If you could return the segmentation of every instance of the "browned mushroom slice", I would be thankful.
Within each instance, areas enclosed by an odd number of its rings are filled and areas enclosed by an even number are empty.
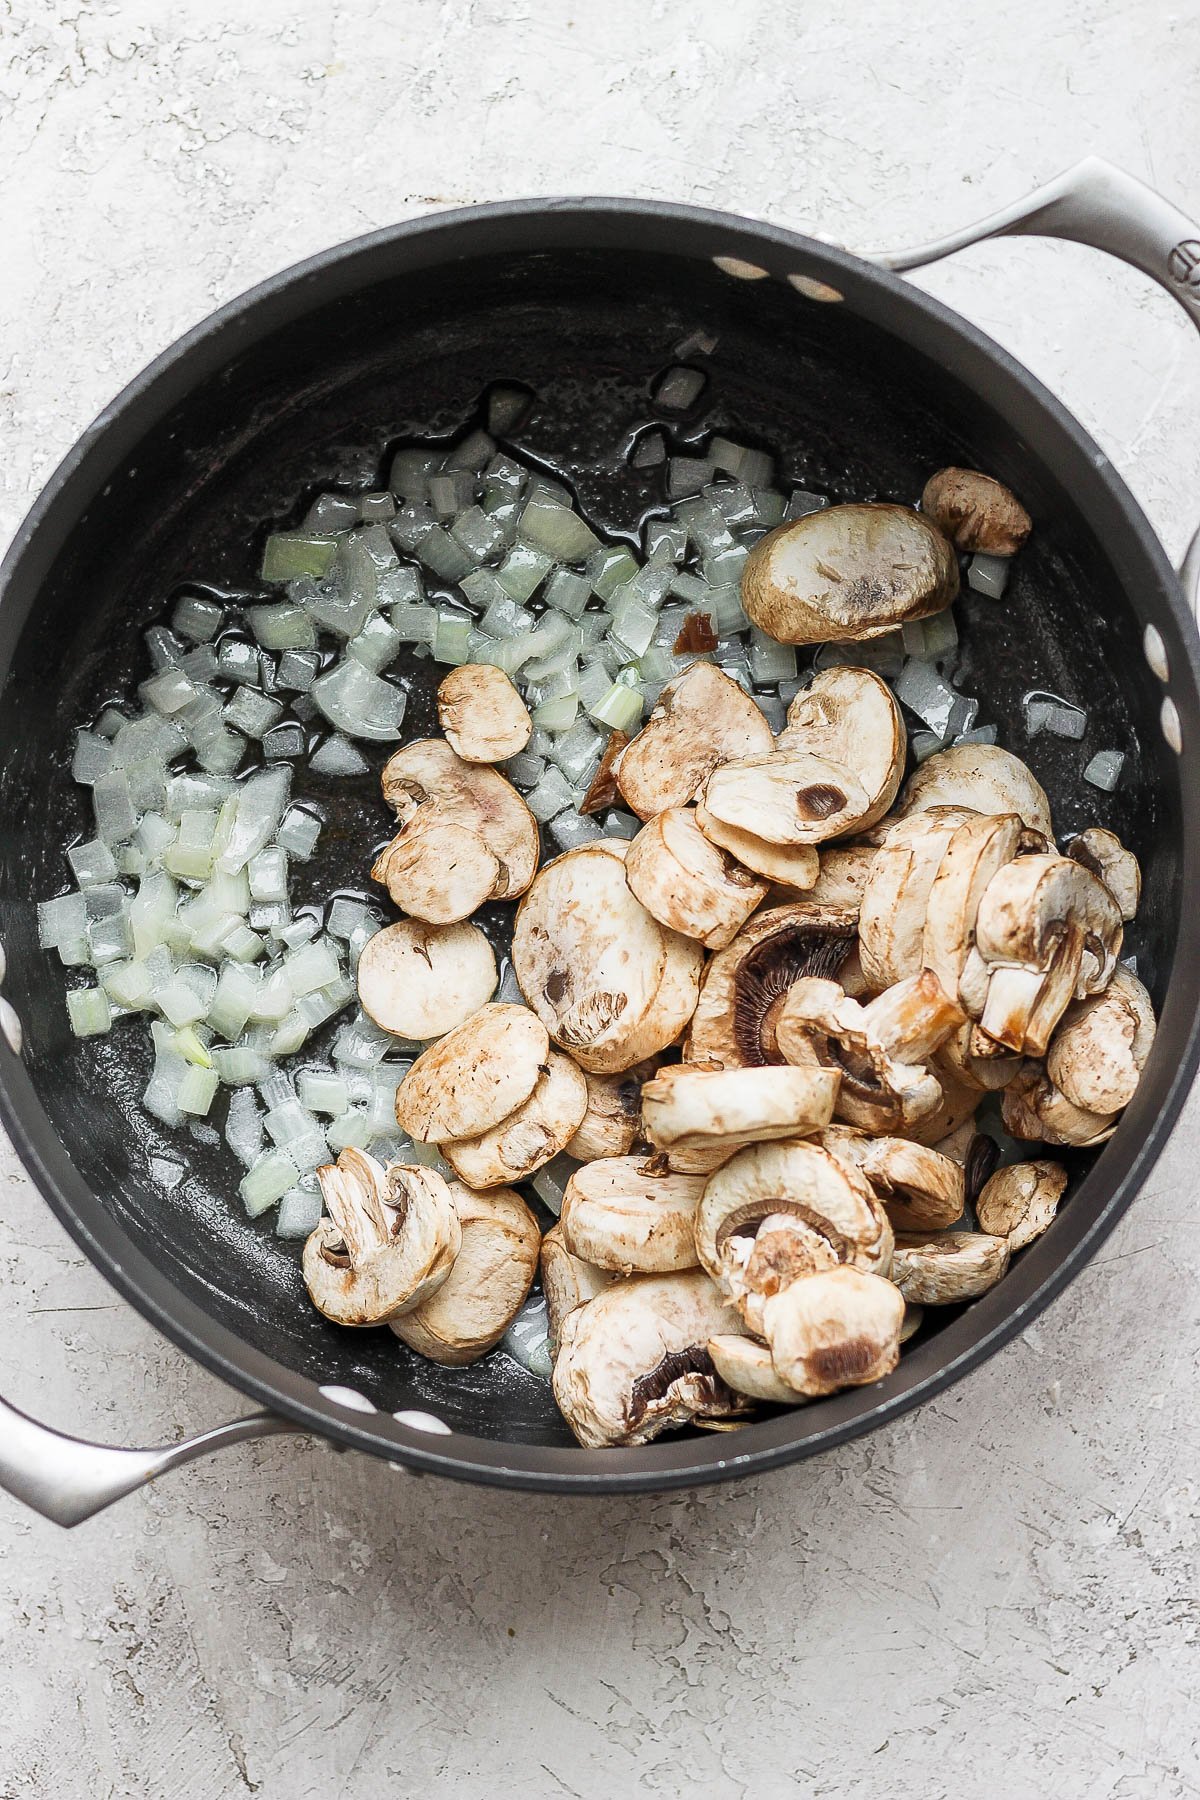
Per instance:
[[[819,1142],[842,1160],[850,1162],[864,1174],[882,1200],[894,1228],[907,1231],[936,1230],[952,1226],[964,1213],[965,1179],[964,1168],[937,1150],[894,1136],[872,1137],[849,1128],[833,1126],[822,1132]]]
[[[624,748],[616,767],[618,787],[627,805],[644,820],[693,801],[715,765],[728,759],[769,753],[773,748],[773,735],[764,714],[731,677],[713,665],[697,663],[675,680],[667,684],[641,732]]]
[[[878,843],[873,841],[864,843],[823,845],[819,853],[820,869],[808,897],[813,903],[851,909],[857,917],[872,873]]]
[[[718,950],[730,942],[766,893],[766,886],[701,833],[692,808],[669,808],[646,824],[632,841],[625,862],[627,880],[636,897],[660,924]]]
[[[1004,1092],[1002,1099],[1002,1117],[1005,1128],[1014,1138],[1053,1145],[1094,1147],[1111,1137],[1119,1114],[1098,1114],[1074,1106],[1052,1082],[1041,1063],[1029,1060]]]
[[[764,1305],[764,1329],[771,1347],[773,1365],[783,1381],[809,1397],[825,1396],[845,1387],[870,1384],[883,1378],[897,1366],[906,1302],[892,1282],[876,1274],[853,1267],[840,1266],[788,1285]]]
[[[731,1390],[761,1403],[795,1405],[802,1404],[806,1397],[785,1383],[775,1370],[769,1346],[747,1336],[717,1335],[708,1340],[708,1349],[716,1372]]]
[[[501,878],[500,862],[473,828],[439,818],[432,810],[423,818],[416,820],[385,847],[372,868],[372,878],[385,886],[394,904],[413,917],[434,924],[453,924],[466,919],[492,896]]]
[[[715,768],[702,791],[705,814],[726,824],[739,825],[751,819],[759,836],[784,846],[813,845],[855,829],[870,805],[865,791],[851,769],[799,750],[778,750],[765,755],[729,761]]]
[[[742,603],[751,621],[780,642],[801,644],[867,639],[945,609],[960,588],[958,564],[952,546],[931,521],[907,507],[892,504],[858,503],[832,506],[778,526],[758,541],[747,560],[742,575]]]
[[[821,1128],[831,1117],[840,1079],[838,1072],[817,1068],[770,1067],[716,1070],[679,1063],[662,1069],[642,1088],[642,1116],[648,1138],[659,1148],[672,1150],[741,1145],[803,1135]]]
[[[620,1278],[614,1272],[600,1269],[569,1251],[564,1244],[560,1228],[556,1225],[542,1239],[540,1257],[541,1283],[547,1306],[549,1347],[552,1355],[557,1354],[563,1320],[578,1306],[586,1304]]]
[[[747,1411],[748,1401],[732,1393],[717,1376],[706,1346],[710,1337],[738,1332],[737,1315],[706,1276],[696,1271],[659,1276],[643,1276],[619,1283],[565,1316],[553,1377],[553,1395],[578,1441],[589,1447],[646,1443],[665,1430],[704,1419],[732,1419]]]
[[[529,711],[507,674],[493,665],[465,664],[451,670],[441,682],[437,696],[439,723],[451,748],[466,762],[492,764],[504,761],[523,750],[533,730]]]
[[[929,478],[922,495],[922,509],[959,550],[1006,557],[1014,555],[1026,541],[1032,528],[1029,514],[1008,488],[994,479],[976,471],[947,466]]]
[[[656,1171],[643,1157],[608,1157],[582,1166],[571,1175],[564,1193],[558,1230],[566,1250],[596,1267],[620,1273],[665,1273],[697,1266],[694,1232],[695,1212],[705,1185],[705,1177]]]
[[[630,1151],[639,1133],[641,1082],[635,1070],[611,1075],[584,1073],[587,1092],[587,1110],[575,1135],[566,1147],[566,1154],[582,1163],[605,1157],[624,1156]]]
[[[635,1030],[631,1029],[623,1039],[572,1050],[576,1061],[589,1073],[614,1073],[645,1064],[678,1041],[695,1012],[705,955],[699,943],[664,929],[666,948],[663,976],[651,1006]]]
[[[973,1119],[983,1097],[980,1087],[966,1081],[960,1071],[947,1058],[945,1046],[932,1054],[928,1066],[931,1073],[936,1076],[942,1091],[941,1101],[934,1111],[906,1128],[906,1135],[916,1142],[944,1150],[943,1139],[968,1125],[974,1130]]]
[[[563,1150],[577,1130],[586,1110],[587,1096],[582,1073],[569,1058],[551,1050],[530,1097],[496,1125],[476,1136],[439,1142],[440,1151],[462,1182],[479,1191],[522,1182]]]
[[[456,823],[482,841],[498,862],[498,873],[490,898],[514,898],[526,891],[537,867],[539,845],[536,821],[512,784],[493,768],[464,761],[441,739],[416,740],[396,753],[383,768],[382,783],[384,798],[392,806],[402,827],[401,839],[420,822]]]
[[[1132,1100],[1153,1045],[1156,1026],[1150,995],[1140,981],[1123,965],[1116,966],[1109,986],[1101,993],[1069,1005],[1050,1044],[1046,1062],[1047,1075],[1071,1104],[1093,1114],[1116,1113]]]
[[[998,745],[964,744],[933,753],[918,766],[903,788],[897,810],[900,817],[938,807],[952,806],[987,814],[1017,813],[1028,827],[1053,841],[1054,835],[1049,803],[1044,791],[1024,763]]]
[[[780,750],[800,749],[853,771],[869,802],[864,813],[844,829],[864,830],[883,818],[898,792],[905,765],[907,737],[897,702],[882,678],[866,668],[837,667],[818,673],[807,688],[799,692],[790,704],[786,727],[777,740]]]
[[[377,1160],[357,1149],[344,1149],[336,1162],[317,1171],[329,1218],[322,1219],[306,1241],[302,1259],[303,1277],[312,1302],[325,1317],[343,1326],[368,1327],[389,1322],[433,1297],[448,1277],[461,1245],[461,1228],[446,1180],[432,1168],[394,1164],[386,1169]]]
[[[890,1277],[906,1300],[923,1305],[954,1304],[975,1298],[987,1291],[1006,1273],[1011,1249],[1006,1238],[971,1231],[948,1231],[929,1233],[897,1233]]]
[[[713,817],[700,801],[695,810],[696,823],[709,841],[732,856],[743,866],[766,880],[787,888],[803,891],[812,887],[819,874],[819,855],[815,847],[808,845],[782,845],[774,844],[752,832]]]
[[[775,1018],[776,1043],[786,1060],[799,1066],[810,1063],[837,1070],[842,1075],[834,1110],[839,1118],[873,1132],[905,1131],[936,1110],[942,1097],[938,1080],[924,1064],[903,1062],[890,1052],[872,1030],[868,1010],[845,994],[837,982],[805,977],[792,984]]]
[[[995,1173],[985,1185],[977,1201],[976,1212],[981,1231],[1006,1239],[1011,1253],[1024,1248],[1047,1230],[1054,1218],[1067,1184],[1067,1173],[1061,1164],[1047,1160],[1009,1164]]]
[[[1102,881],[1112,894],[1120,908],[1123,920],[1127,922],[1134,918],[1140,901],[1141,887],[1141,870],[1136,857],[1125,847],[1114,833],[1103,828],[1090,827],[1072,839],[1067,846],[1066,854],[1086,867]]]
[[[962,807],[941,807],[889,824],[875,853],[868,882],[862,896],[858,924],[862,965],[867,981],[879,990],[919,972],[923,964],[923,933],[929,898],[938,871],[957,830],[972,815]]]
[[[362,949],[357,970],[359,1004],[377,1026],[402,1037],[423,1040],[443,1035],[468,1019],[488,1002],[496,987],[496,962],[487,938],[474,926],[466,923],[438,926],[408,918],[375,933]]]
[[[435,1295],[391,1323],[391,1329],[409,1348],[446,1367],[474,1363],[497,1343],[525,1301],[538,1266],[540,1233],[536,1220],[516,1191],[502,1187],[480,1195],[455,1182],[449,1188],[461,1228],[461,1247],[448,1276]]]
[[[546,1064],[550,1041],[544,1027],[532,1012],[518,1004],[488,1004],[424,1051],[411,1066],[396,1090],[396,1115],[399,1126],[418,1142],[438,1142],[450,1138],[475,1136],[504,1121],[531,1096]]]
[[[775,1041],[775,1017],[788,990],[796,980],[807,974],[838,975],[856,940],[855,913],[850,909],[799,902],[754,915],[730,945],[711,959],[706,970],[685,1048],[687,1061],[731,1068],[763,1066],[784,1061]]]

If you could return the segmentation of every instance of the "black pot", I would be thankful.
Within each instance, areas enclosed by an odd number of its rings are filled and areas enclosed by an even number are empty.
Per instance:
[[[160,1454],[79,1447],[1,1405],[0,1483],[69,1524],[158,1471],[229,1439],[269,1430],[309,1430],[411,1467],[475,1480],[562,1491],[657,1489],[727,1478],[799,1458],[869,1429],[936,1393],[1021,1331],[1096,1251],[1147,1176],[1184,1098],[1196,1063],[1200,957],[1178,953],[1182,923],[1200,913],[1200,708],[1196,631],[1178,581],[1139,508],[1089,436],[1032,377],[979,332],[884,268],[778,229],[694,209],[631,201],[533,201],[445,214],[375,234],[285,272],[224,309],[168,350],[100,416],[51,479],[6,558],[0,614],[0,755],[6,803],[0,921],[7,956],[0,1114],[30,1174],[65,1227],[125,1297],[177,1344],[270,1411]],[[63,886],[63,847],[85,820],[69,771],[71,731],[139,668],[142,632],[178,586],[201,578],[234,593],[255,585],[249,556],[265,521],[289,516],[312,485],[374,480],[384,442],[458,430],[494,378],[524,380],[542,399],[525,442],[572,475],[587,509],[617,530],[632,524],[620,431],[645,409],[648,383],[697,326],[712,334],[709,420],[781,451],[797,480],[838,498],[916,498],[929,471],[950,462],[986,469],[1018,490],[1036,520],[1005,604],[964,599],[966,677],[1048,790],[1063,831],[1103,819],[1143,860],[1146,895],[1131,946],[1162,1018],[1151,1062],[1115,1138],[1091,1161],[1079,1157],[1071,1196],[1053,1227],[984,1298],[932,1320],[885,1382],[765,1419],[731,1436],[696,1433],[621,1452],[591,1453],[572,1444],[546,1388],[496,1353],[472,1369],[443,1371],[405,1352],[388,1333],[339,1333],[304,1301],[295,1253],[229,1205],[229,1164],[196,1146],[191,1180],[168,1196],[149,1177],[153,1127],[134,1103],[144,1077],[139,1032],[75,1046],[67,1031],[60,969],[36,947],[34,902]],[[1195,228],[1131,178],[1092,162],[975,232],[890,264],[909,267],[980,235],[1025,229],[1084,239],[1141,264],[1200,317]],[[387,825],[367,779],[358,794],[343,785],[316,882],[342,886]],[[1076,696],[1090,711],[1085,744],[1019,737],[1020,695],[1031,686]],[[1110,745],[1128,754],[1120,790],[1102,803],[1078,778],[1088,754]]]

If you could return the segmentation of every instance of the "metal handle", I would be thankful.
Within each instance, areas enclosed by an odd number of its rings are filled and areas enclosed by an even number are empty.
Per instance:
[[[960,231],[905,252],[873,254],[866,259],[900,273],[933,263],[967,246],[991,238],[1016,235],[1048,236],[1077,242],[1099,249],[1144,272],[1170,293],[1200,331],[1200,228],[1175,206],[1132,175],[1100,158],[1088,157],[1021,200]],[[1185,594],[1195,611],[1200,601],[1200,533],[1198,529],[1179,568]]]
[[[252,1439],[300,1429],[280,1416],[260,1412],[229,1422],[170,1446],[152,1449],[110,1447],[68,1437],[36,1421],[0,1399],[0,1487],[58,1525],[74,1526],[168,1471],[225,1446]]]

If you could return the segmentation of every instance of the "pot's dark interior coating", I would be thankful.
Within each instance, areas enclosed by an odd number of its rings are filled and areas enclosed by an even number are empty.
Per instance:
[[[1130,943],[1158,1003],[1175,940],[1180,851],[1168,752],[1154,723],[1162,696],[1141,655],[1140,630],[1108,564],[1050,471],[1008,428],[946,374],[842,307],[802,302],[778,281],[734,281],[704,261],[566,250],[430,268],[335,303],[284,330],[205,385],[160,428],[84,518],[53,570],[16,652],[0,733],[6,815],[0,905],[11,996],[24,1022],[28,1067],[51,1119],[81,1174],[173,1283],[266,1353],[313,1380],[358,1386],[384,1408],[431,1407],[451,1425],[482,1436],[545,1444],[569,1441],[545,1386],[496,1353],[472,1369],[443,1371],[402,1349],[387,1332],[338,1332],[306,1303],[296,1250],[241,1214],[232,1156],[162,1131],[137,1106],[149,1056],[145,1031],[119,1022],[109,1038],[75,1046],[68,1032],[59,962],[36,948],[32,902],[66,888],[65,845],[90,826],[85,796],[69,779],[72,730],[146,672],[140,635],[182,584],[253,593],[264,523],[295,520],[314,489],[380,481],[384,447],[404,438],[453,434],[474,416],[482,391],[496,378],[526,382],[539,398],[518,445],[572,481],[591,517],[619,535],[662,499],[661,471],[630,471],[624,454],[631,428],[650,420],[649,386],[696,327],[717,338],[712,355],[688,357],[710,375],[701,414],[673,434],[680,444],[714,427],[775,450],[787,480],[841,499],[916,499],[929,472],[950,461],[976,466],[1012,483],[1033,512],[1036,529],[1002,605],[968,592],[958,608],[964,647],[960,684],[1048,788],[1060,832],[1103,821],[1141,856],[1146,877],[1143,912]],[[317,859],[300,871],[313,894],[363,886],[370,850],[389,826],[374,782],[302,778],[328,817]],[[1084,742],[1025,737],[1020,700],[1029,687],[1048,688],[1088,709]],[[1108,746],[1128,757],[1118,793],[1106,797],[1080,781],[1090,755]],[[186,1148],[190,1177],[169,1194],[150,1177],[150,1155],[178,1156]],[[408,723],[418,732],[432,719],[428,665],[416,672]]]

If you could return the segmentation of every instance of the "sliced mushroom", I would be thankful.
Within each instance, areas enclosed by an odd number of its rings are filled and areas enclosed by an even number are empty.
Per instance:
[[[1047,1160],[1009,1164],[996,1172],[985,1185],[975,1206],[980,1230],[1007,1241],[1010,1252],[1018,1251],[1042,1235],[1053,1221],[1067,1184],[1067,1173],[1061,1164]]]
[[[631,740],[626,733],[615,728],[610,733],[595,774],[578,809],[581,814],[592,814],[605,811],[617,805],[619,797],[616,775],[616,766],[622,752]]]
[[[685,1048],[687,1061],[731,1068],[761,1066],[784,1061],[775,1041],[775,1018],[785,995],[796,980],[807,974],[838,975],[856,941],[855,913],[850,909],[799,902],[756,914],[726,949],[714,955],[706,968]]]
[[[585,1165],[573,1173],[565,1189],[558,1229],[565,1249],[599,1268],[621,1273],[665,1273],[697,1266],[694,1232],[695,1213],[706,1183],[703,1176],[659,1172],[642,1157],[608,1157]]]
[[[1107,1140],[1114,1131],[1118,1114],[1097,1114],[1073,1105],[1052,1082],[1040,1062],[1032,1061],[1026,1063],[1002,1096],[1002,1117],[1005,1128],[1014,1138],[1053,1145],[1094,1147]]]
[[[384,799],[392,807],[403,830],[395,845],[416,825],[423,827],[436,821],[456,824],[479,838],[495,857],[499,868],[490,898],[514,898],[526,891],[537,867],[539,848],[537,823],[514,786],[493,768],[464,761],[442,739],[422,739],[405,746],[391,757],[381,773]]]
[[[807,688],[797,694],[789,707],[786,727],[777,740],[779,750],[801,749],[853,772],[867,797],[867,809],[850,828],[864,830],[883,818],[895,798],[903,776],[907,746],[907,736],[898,705],[886,683],[870,669],[841,666],[818,673]]]
[[[651,819],[631,842],[625,862],[627,880],[635,896],[659,923],[687,937],[697,939],[709,949],[720,949],[729,943],[765,895],[767,887],[703,834],[691,808],[670,808]]]
[[[934,474],[925,485],[921,502],[922,509],[959,550],[1006,557],[1014,555],[1026,541],[1033,526],[1029,515],[1007,486],[977,471],[948,466]]]
[[[717,1374],[731,1390],[761,1403],[795,1405],[800,1404],[804,1397],[782,1380],[774,1368],[770,1347],[748,1336],[716,1335],[708,1340],[708,1350]]]
[[[777,885],[801,891],[811,888],[818,876],[820,863],[816,848],[809,845],[777,845],[754,833],[716,818],[699,802],[695,810],[696,824],[710,842],[733,857],[746,869]]]
[[[317,1170],[328,1218],[322,1219],[305,1242],[302,1260],[303,1277],[312,1302],[323,1315],[341,1326],[366,1327],[387,1323],[432,1298],[447,1279],[461,1246],[461,1227],[446,1180],[432,1168],[394,1164],[387,1168],[359,1149],[345,1149],[336,1163]]]
[[[534,1013],[518,1004],[488,1004],[428,1048],[416,1059],[396,1089],[396,1115],[400,1128],[419,1143],[477,1136],[508,1118],[531,1097],[548,1059],[549,1036]]]
[[[941,983],[932,969],[926,967],[877,994],[862,1008],[867,1031],[886,1053],[905,1063],[926,1062],[932,1053],[948,1041],[951,1035],[965,1020],[958,1002]]]
[[[727,761],[714,769],[703,788],[703,804],[707,817],[735,826],[752,819],[759,836],[783,846],[810,846],[857,829],[862,818],[871,808],[867,793],[851,769],[801,750],[774,750],[769,754]]]
[[[672,1150],[741,1145],[803,1135],[821,1128],[831,1118],[840,1078],[836,1072],[816,1067],[794,1068],[783,1066],[716,1070],[679,1063],[660,1070],[642,1089],[642,1115],[647,1138],[659,1148]]]
[[[980,1136],[976,1129],[974,1118],[969,1118],[941,1138],[934,1141],[931,1147],[935,1149],[943,1156],[956,1163],[965,1170],[972,1147]]]
[[[1140,901],[1141,887],[1141,871],[1137,859],[1112,832],[1100,827],[1090,827],[1072,839],[1067,846],[1066,854],[1096,875],[1110,891],[1120,908],[1123,920],[1127,922],[1134,918]]]
[[[664,931],[667,942],[664,972],[652,1005],[636,1030],[627,1035],[617,1050],[610,1044],[573,1051],[575,1058],[589,1072],[617,1072],[651,1062],[663,1051],[677,1042],[694,1014],[704,967],[704,952],[699,944],[676,933]]]
[[[831,1394],[844,1387],[870,1384],[883,1378],[897,1367],[906,1302],[891,1281],[859,1268],[842,1265],[789,1285],[767,1301],[763,1310],[765,1332],[771,1347],[773,1365],[784,1383],[811,1398]]]
[[[837,982],[805,977],[791,986],[776,1016],[775,1029],[777,1046],[786,1060],[798,1066],[810,1063],[837,1070],[842,1075],[834,1110],[846,1122],[876,1132],[906,1130],[937,1109],[942,1095],[938,1079],[923,1064],[901,1061],[886,1048],[872,1029],[869,1010],[845,994]]]
[[[924,1321],[924,1307],[906,1301],[904,1315],[899,1336],[899,1341],[902,1346],[912,1338],[920,1329]]]
[[[822,846],[819,854],[820,870],[808,896],[813,903],[851,909],[857,916],[872,873],[877,844],[827,844]]]
[[[461,1180],[476,1191],[519,1183],[563,1151],[581,1124],[588,1101],[583,1075],[570,1058],[551,1050],[529,1097],[501,1121],[477,1135],[439,1141],[439,1150]]]
[[[379,855],[371,871],[372,878],[386,888],[394,904],[413,917],[435,924],[452,924],[466,919],[491,897],[501,879],[500,863],[478,832],[466,826],[439,818],[432,811],[425,820],[417,821],[391,841]]]
[[[908,1231],[939,1230],[953,1225],[964,1213],[965,1179],[963,1167],[936,1150],[899,1137],[871,1137],[849,1128],[833,1126],[820,1133],[820,1143],[838,1157],[862,1171],[884,1203],[893,1228]]]
[[[557,1355],[563,1320],[577,1307],[586,1304],[620,1278],[613,1271],[603,1270],[568,1251],[564,1243],[560,1227],[556,1224],[542,1239],[540,1257],[541,1283],[547,1306],[549,1347],[552,1355]]]
[[[770,753],[775,745],[770,727],[761,710],[733,679],[713,665],[697,663],[664,688],[642,731],[625,747],[616,766],[617,785],[627,805],[640,817],[647,820],[670,808],[684,806],[693,800],[716,765],[728,759]]]
[[[1006,1238],[978,1232],[949,1231],[926,1234],[897,1233],[890,1277],[906,1300],[923,1305],[955,1304],[977,1297],[992,1287],[1006,1273],[1011,1249]]]
[[[923,934],[930,893],[943,860],[958,829],[972,815],[962,807],[941,807],[897,820],[887,827],[872,863],[870,877],[862,897],[858,923],[861,961],[866,980],[878,990],[920,972],[923,965]]]
[[[515,686],[502,670],[492,665],[466,664],[452,669],[439,684],[437,699],[439,722],[449,745],[465,762],[488,764],[500,763],[524,750],[533,730],[530,714]]]
[[[906,816],[935,807],[953,806],[986,814],[1017,813],[1028,827],[1052,840],[1054,835],[1049,802],[1043,789],[1023,762],[1000,746],[981,744],[961,744],[932,754],[915,769],[902,790],[897,813]]]
[[[455,1182],[449,1188],[461,1228],[461,1247],[445,1282],[433,1296],[391,1323],[391,1329],[411,1349],[439,1364],[457,1367],[475,1362],[496,1344],[525,1301],[537,1269],[541,1238],[537,1222],[517,1192],[502,1187],[480,1195]]]
[[[496,987],[496,959],[486,936],[476,927],[466,923],[436,926],[410,917],[376,932],[361,950],[357,972],[359,1002],[366,1014],[382,1029],[406,1038],[421,1040],[438,1037],[460,1025],[487,1003]]]
[[[663,1276],[645,1276],[621,1282],[569,1313],[562,1322],[560,1347],[554,1365],[553,1392],[560,1409],[579,1441],[589,1447],[646,1443],[665,1430],[706,1418],[729,1419],[747,1411],[747,1401],[733,1394],[717,1376],[707,1346],[710,1336],[737,1333],[738,1318],[708,1278],[697,1271]]]
[[[589,1162],[598,1158],[626,1156],[639,1134],[641,1082],[636,1071],[631,1071],[613,1075],[585,1074],[587,1109],[578,1130],[566,1147],[566,1154],[581,1162]]]
[[[941,1101],[935,1110],[907,1128],[907,1135],[918,1143],[943,1148],[942,1139],[968,1125],[974,1130],[973,1119],[983,1097],[980,1087],[966,1081],[960,1071],[947,1058],[945,1045],[931,1056],[928,1067],[941,1086]]]
[[[867,639],[945,609],[959,592],[959,569],[953,548],[931,520],[908,508],[895,504],[860,503],[832,506],[778,526],[758,541],[743,568],[742,603],[752,622],[778,641],[797,644]]]
[[[1128,969],[1118,963],[1108,988],[1068,1007],[1049,1047],[1045,1068],[1050,1079],[1072,1105],[1097,1115],[1119,1112],[1133,1098],[1153,1044],[1156,1026],[1152,1003],[1145,987]]]

